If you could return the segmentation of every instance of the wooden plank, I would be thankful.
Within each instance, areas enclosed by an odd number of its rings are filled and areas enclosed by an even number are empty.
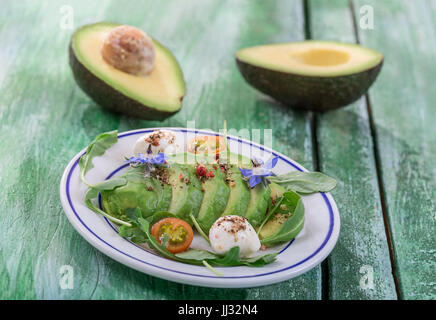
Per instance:
[[[6,63],[0,65],[2,76],[0,83],[0,147],[1,185],[6,192],[0,193],[0,204],[3,209],[0,213],[0,298],[141,299],[246,299],[319,299],[321,295],[321,276],[319,267],[293,280],[261,288],[234,290],[209,289],[177,284],[149,276],[130,269],[108,258],[86,243],[71,226],[62,211],[59,200],[58,183],[65,166],[72,156],[91,141],[98,133],[113,129],[125,130],[160,125],[185,126],[187,120],[195,119],[198,127],[219,128],[224,119],[229,120],[229,128],[273,128],[274,147],[297,160],[307,167],[312,169],[310,127],[306,114],[293,112],[271,101],[247,86],[236,69],[233,55],[237,49],[250,45],[276,41],[298,40],[303,38],[302,6],[300,2],[198,1],[157,2],[153,1],[75,1],[19,2],[7,3],[8,9],[0,11],[0,21],[7,21],[0,26],[0,55]],[[61,15],[60,8],[67,4],[73,9],[75,26],[96,21],[109,20],[139,26],[169,46],[180,61],[187,81],[188,91],[183,110],[174,117],[162,123],[132,119],[107,112],[98,107],[78,89],[73,80],[67,62],[67,47],[72,30],[59,29]],[[61,265],[74,266],[74,290],[62,290],[59,285]]]
[[[436,44],[434,40],[436,27],[436,1],[365,1],[354,1],[355,13],[358,23],[361,18],[360,8],[368,4],[374,15],[374,30],[358,28],[361,43],[379,50],[385,54],[385,63],[377,84],[370,91],[370,99],[377,141],[378,158],[380,163],[386,210],[391,231],[395,258],[395,272],[399,281],[401,297],[405,299],[436,299],[436,253],[435,248],[436,174],[435,160],[436,154],[436,115],[435,110],[436,92],[433,85],[436,72]]]
[[[395,287],[384,226],[372,141],[365,99],[360,100],[345,108],[323,114],[317,115],[317,137],[321,171],[334,177],[339,181],[339,186],[332,192],[337,202],[341,218],[341,233],[336,247],[328,258],[329,280],[329,299],[396,299]],[[352,43],[356,42],[351,11],[347,0],[324,1],[310,0],[310,10],[311,34],[314,39],[342,41]],[[362,278],[373,270],[373,284],[365,282],[361,285]]]

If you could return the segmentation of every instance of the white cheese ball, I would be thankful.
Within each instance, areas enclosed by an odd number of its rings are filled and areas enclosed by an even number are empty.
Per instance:
[[[133,153],[136,157],[140,154],[146,155],[151,152],[152,156],[162,152],[168,154],[173,153],[175,148],[174,144],[175,140],[175,135],[172,131],[166,130],[158,130],[140,137],[136,142],[133,149]]]
[[[232,248],[238,245],[240,249],[239,256],[242,257],[247,257],[256,252],[260,249],[261,245],[260,241],[254,229],[245,217],[234,215],[229,215],[218,218],[212,226],[209,232],[209,237],[212,249],[218,254],[225,254]]]

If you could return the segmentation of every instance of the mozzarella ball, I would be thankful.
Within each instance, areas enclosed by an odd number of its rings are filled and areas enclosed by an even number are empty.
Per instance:
[[[149,154],[156,155],[162,152],[168,154],[173,153],[174,149],[175,134],[171,131],[167,130],[158,130],[140,137],[136,142],[133,149],[133,153],[136,157],[140,154],[146,155]]]
[[[112,66],[122,71],[136,75],[146,75],[150,73],[154,67],[155,51],[153,43],[151,38],[141,30],[131,26],[123,25],[114,28],[109,32],[103,43],[101,51],[104,60]]]
[[[233,215],[229,215],[218,218],[212,226],[209,232],[209,237],[212,249],[219,254],[225,254],[232,248],[238,245],[240,249],[239,256],[242,257],[247,257],[259,250],[261,246],[260,241],[254,229],[245,217]]]

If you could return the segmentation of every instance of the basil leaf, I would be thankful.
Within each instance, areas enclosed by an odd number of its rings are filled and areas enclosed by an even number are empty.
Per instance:
[[[306,172],[294,171],[283,175],[275,176],[268,177],[269,180],[276,183],[281,185],[287,189],[295,191],[300,193],[307,194],[319,192],[328,192],[335,188],[337,184],[336,180],[322,173],[318,172]]]
[[[99,156],[103,155],[106,151],[108,149],[118,141],[117,130],[103,133],[96,137],[87,148],[86,153],[79,159],[80,175],[82,180],[85,184],[90,185],[86,180],[85,176],[88,171],[94,167],[92,163],[93,158]]]

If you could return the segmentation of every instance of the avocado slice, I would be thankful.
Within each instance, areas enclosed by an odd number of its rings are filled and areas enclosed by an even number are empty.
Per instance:
[[[226,174],[222,172],[219,166],[208,165],[206,168],[208,172],[212,171],[214,173],[214,177],[208,178],[203,182],[204,197],[197,217],[197,220],[202,230],[208,234],[210,228],[215,221],[219,218],[226,207],[230,192],[229,187],[226,182]]]
[[[230,191],[229,198],[226,207],[223,211],[222,216],[229,215],[237,215],[242,216],[245,214],[250,198],[250,191],[247,185],[246,181],[244,181],[241,173],[239,169],[236,165],[231,165],[227,171],[227,179]]]
[[[238,67],[245,80],[255,88],[283,103],[295,108],[318,111],[325,111],[339,108],[355,101],[365,93],[375,80],[382,66],[384,56],[378,52],[359,45],[325,41],[305,41],[301,42],[264,45],[242,49],[235,54]]]
[[[203,194],[197,183],[192,176],[188,167],[183,165],[174,163],[168,170],[168,182],[172,189],[172,199],[168,211],[176,215],[189,223],[192,223],[189,217],[189,214],[197,215],[199,209],[203,198]]]
[[[286,189],[280,185],[276,183],[272,182],[269,185],[271,190],[271,194],[270,196],[272,201],[274,201],[278,198],[282,196],[285,191],[286,193]]]
[[[250,200],[246,211],[244,216],[245,216],[253,227],[258,226],[263,220],[266,214],[270,200],[271,190],[269,186],[262,183],[260,183],[250,190]]]
[[[172,190],[170,186],[162,182],[157,179],[152,178],[151,181],[151,187],[153,191],[157,194],[157,201],[156,208],[155,212],[164,211],[168,211],[168,209],[170,205],[172,197]]]
[[[120,24],[102,22],[83,26],[74,32],[70,43],[69,52],[70,66],[76,81],[80,88],[97,103],[105,108],[131,116],[146,119],[162,120],[178,112],[182,106],[182,100],[185,94],[185,84],[182,72],[177,61],[170,51],[153,38],[153,44],[155,48],[155,66],[148,76],[139,76],[130,74],[117,69],[108,64],[103,58],[100,50],[106,35]]]
[[[297,210],[297,206],[302,206],[304,207],[302,202],[298,201],[299,197],[297,194],[292,192],[294,201],[288,207],[282,208],[278,208],[276,212],[263,226],[259,233],[259,237],[262,243],[268,245],[275,243],[280,243],[283,239],[278,236],[290,218],[298,219],[300,215],[304,215],[304,210]],[[279,185],[275,183],[270,183],[272,207],[275,206],[276,200],[283,195],[286,189]],[[304,225],[304,219],[302,219],[300,223],[294,226],[290,231],[291,235],[296,235],[300,232]]]
[[[145,178],[143,182],[128,180],[125,185],[115,188],[114,190],[101,192],[102,198],[102,204],[104,211],[113,216],[122,219],[124,218],[126,209],[131,208],[140,208],[143,217],[146,218],[158,211],[158,202],[159,204],[157,193],[152,190],[152,182]]]

